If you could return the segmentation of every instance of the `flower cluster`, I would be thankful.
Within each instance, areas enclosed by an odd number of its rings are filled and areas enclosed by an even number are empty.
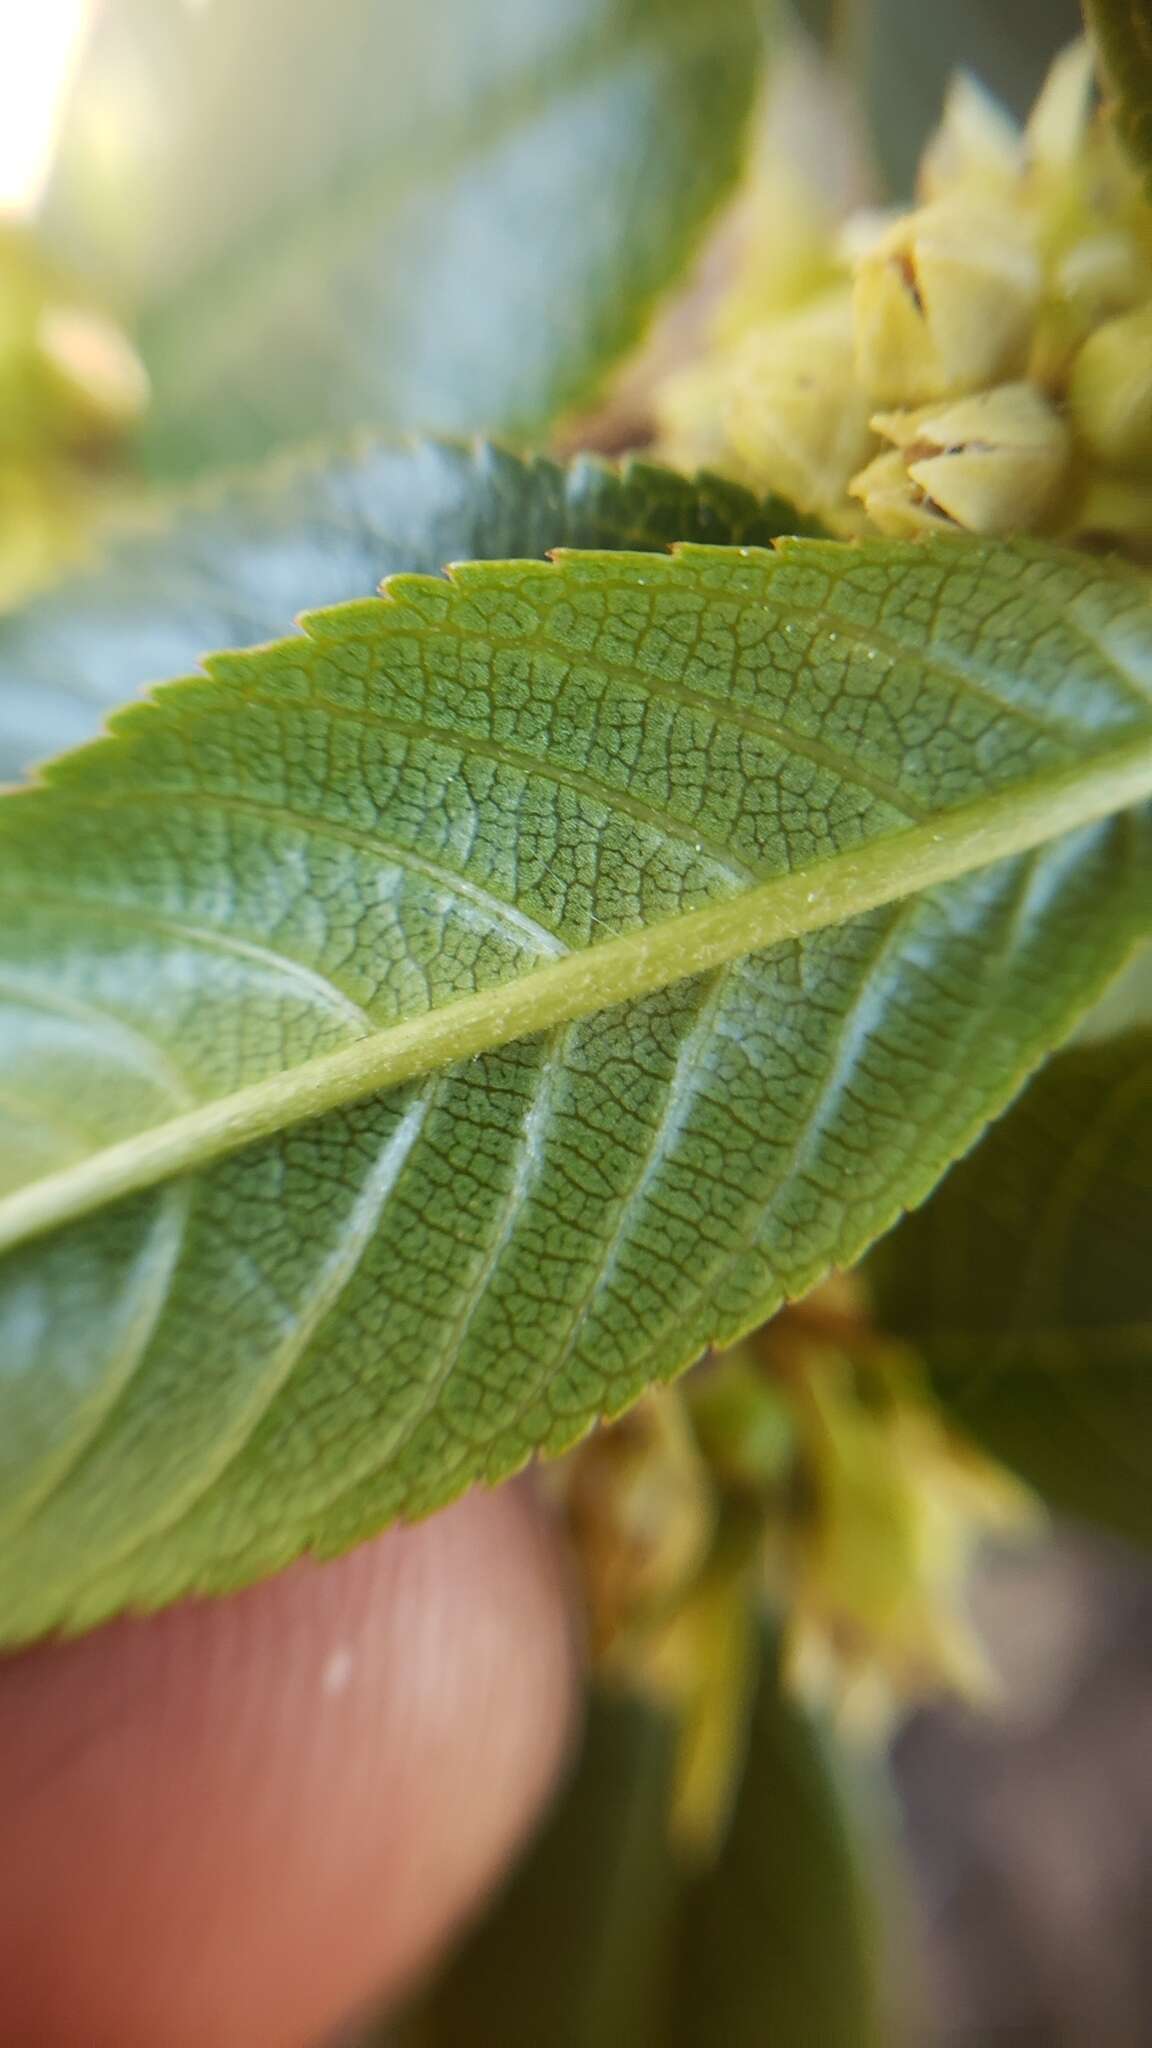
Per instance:
[[[836,232],[791,196],[764,211],[766,244],[752,248],[721,312],[712,354],[668,380],[659,402],[665,454],[682,465],[711,466],[763,490],[777,491],[840,534],[872,529],[903,536],[945,527],[987,534],[1036,533],[1152,554],[1152,212],[1106,116],[1096,108],[1089,50],[1078,44],[1059,58],[1023,131],[969,78],[958,79],[921,166],[917,206],[909,213],[857,216]],[[772,221],[787,223],[776,247]]]
[[[589,1646],[601,1682],[658,1703],[679,1727],[672,1818],[676,1844],[691,1857],[708,1851],[722,1832],[736,1784],[753,1665],[751,1613],[764,1602],[777,1619],[784,1675],[798,1691],[868,1738],[882,1734],[909,1699],[951,1689],[979,1699],[996,1685],[965,1609],[971,1557],[988,1534],[1030,1540],[1044,1527],[1040,1507],[1026,1488],[954,1433],[936,1407],[913,1354],[875,1329],[859,1279],[836,1273],[736,1346],[710,1356],[678,1387],[654,1391],[612,1426],[599,1429],[547,1475],[580,1558],[589,1618]]]

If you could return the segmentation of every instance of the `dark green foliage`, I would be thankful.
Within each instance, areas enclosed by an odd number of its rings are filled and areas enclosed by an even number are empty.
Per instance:
[[[1093,31],[1106,79],[1113,93],[1116,118],[1125,142],[1149,174],[1149,189],[1152,193],[1152,13],[1146,0],[1085,0],[1085,11]]]
[[[969,1158],[951,1172],[931,1201],[880,1247],[873,1261],[879,1314],[885,1322],[923,1347],[939,1396],[964,1427],[1038,1488],[1053,1506],[1145,1542],[1152,1541],[1152,1031],[1147,1028],[1058,1054]]]
[[[875,1909],[863,1876],[870,1821],[824,1729],[781,1690],[773,1642],[766,1633],[732,1824],[711,1866],[694,1868],[678,1856],[667,1836],[675,1735],[668,1721],[620,1695],[594,1695],[582,1752],[554,1815],[500,1902],[390,2048],[596,2048],[882,2048],[893,2048],[882,2022]]]

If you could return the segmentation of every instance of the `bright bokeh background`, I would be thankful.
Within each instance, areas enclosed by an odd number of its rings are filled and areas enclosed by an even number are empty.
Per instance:
[[[48,166],[57,113],[89,0],[0,0],[0,211],[27,211],[35,201]]]

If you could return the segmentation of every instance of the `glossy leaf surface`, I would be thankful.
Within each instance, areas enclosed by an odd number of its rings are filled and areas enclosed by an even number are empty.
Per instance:
[[[0,1191],[0,1626],[9,1638],[257,1575],[307,1548],[328,1551],[557,1447],[862,1249],[929,1188],[1087,1004],[1148,922],[1152,864],[1152,607],[1137,574],[1037,547],[792,542],[777,551],[689,548],[678,555],[580,555],[394,580],[387,596],[312,616],[300,638],[211,662],[207,672],[117,716],[111,738],[54,765],[41,787],[0,799],[3,1187]]]

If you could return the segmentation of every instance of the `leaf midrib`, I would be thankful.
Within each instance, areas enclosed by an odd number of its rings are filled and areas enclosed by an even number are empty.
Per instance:
[[[746,892],[549,962],[512,981],[400,1022],[189,1111],[0,1200],[0,1252],[302,1122],[514,1041],[648,995],[752,953],[818,931],[1018,854],[1152,798],[1152,735],[1143,734],[1097,756],[1088,764],[1066,764],[1021,786],[1009,786],[929,820],[774,878]]]

